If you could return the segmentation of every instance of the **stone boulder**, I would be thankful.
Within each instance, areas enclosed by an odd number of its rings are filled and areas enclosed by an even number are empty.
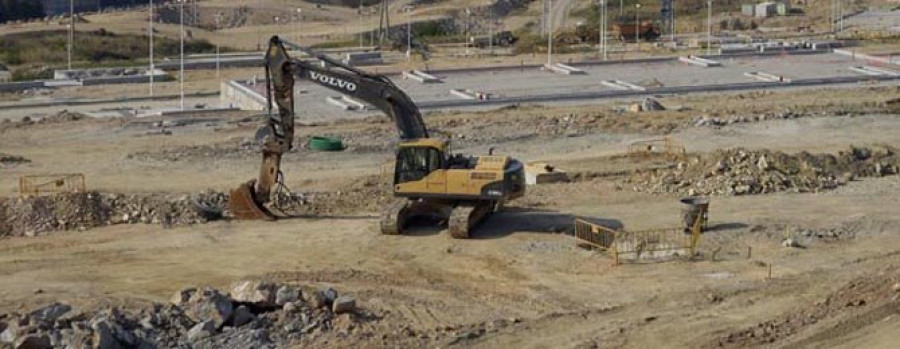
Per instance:
[[[234,310],[232,300],[215,289],[207,288],[200,292],[194,294],[184,307],[185,314],[192,320],[196,322],[212,321],[217,329],[223,326],[231,317]]]

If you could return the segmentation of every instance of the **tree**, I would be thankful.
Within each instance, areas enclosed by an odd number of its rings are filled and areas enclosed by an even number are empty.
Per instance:
[[[0,22],[10,21],[23,19],[43,17],[44,13],[43,5],[41,1],[17,0],[0,0]]]

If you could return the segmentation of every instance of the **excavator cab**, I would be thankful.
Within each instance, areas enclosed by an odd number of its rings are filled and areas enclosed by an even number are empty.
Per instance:
[[[447,147],[447,143],[431,139],[424,139],[408,142],[403,142],[397,150],[394,181],[395,186],[400,184],[421,181],[433,173],[446,168],[448,160],[445,150]]]

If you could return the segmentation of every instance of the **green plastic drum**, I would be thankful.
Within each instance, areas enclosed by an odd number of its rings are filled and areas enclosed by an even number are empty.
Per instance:
[[[343,143],[340,139],[318,136],[314,136],[309,140],[308,145],[311,150],[320,151],[340,151],[344,149]]]

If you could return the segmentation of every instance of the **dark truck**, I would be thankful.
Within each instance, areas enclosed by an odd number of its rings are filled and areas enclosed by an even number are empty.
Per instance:
[[[493,45],[500,47],[507,47],[513,45],[518,39],[509,31],[501,31],[493,34]],[[469,44],[475,47],[481,48],[485,48],[491,46],[491,37],[488,35],[484,35],[480,36],[473,36],[469,38]]]

